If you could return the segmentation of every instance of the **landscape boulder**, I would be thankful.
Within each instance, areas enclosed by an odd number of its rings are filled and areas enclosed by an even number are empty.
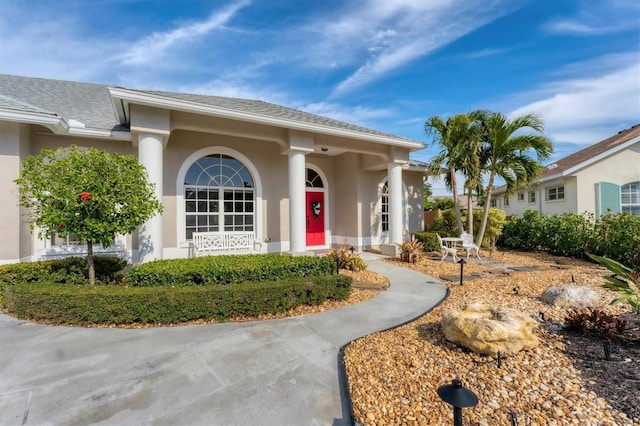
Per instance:
[[[513,355],[520,351],[535,348],[538,344],[537,330],[538,322],[530,316],[514,309],[489,307],[481,303],[475,303],[467,306],[462,310],[448,310],[443,312],[441,323],[446,339],[469,349],[477,353],[494,356],[499,352],[504,356]]]
[[[577,285],[564,285],[566,286],[553,287],[549,288],[542,293],[540,297],[541,300],[556,307],[573,308],[577,309],[584,308],[590,308],[599,306],[601,303],[600,297],[596,291],[589,288]]]

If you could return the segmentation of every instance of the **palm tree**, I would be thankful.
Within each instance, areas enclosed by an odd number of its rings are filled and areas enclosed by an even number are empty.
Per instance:
[[[484,141],[480,153],[481,163],[485,172],[488,173],[488,182],[486,190],[486,199],[479,231],[476,240],[476,245],[481,246],[486,226],[495,177],[503,178],[507,186],[507,194],[512,193],[517,187],[526,186],[534,181],[539,175],[542,167],[541,163],[549,158],[553,151],[552,143],[543,134],[543,121],[537,116],[532,113],[509,120],[504,114],[485,111],[478,116],[478,121],[484,132]],[[534,134],[522,132],[527,129],[533,130]],[[536,159],[532,158],[535,153]]]
[[[463,147],[464,147],[463,154],[458,160],[458,170],[465,178],[464,188],[467,196],[467,231],[470,235],[474,235],[473,230],[473,214],[472,201],[474,192],[479,195],[484,192],[482,177],[483,172],[480,155],[483,139],[483,129],[478,120],[482,117],[483,111],[475,111],[468,114],[468,116],[471,120]]]
[[[470,127],[473,121],[468,114],[459,114],[450,117],[444,122],[440,117],[436,116],[430,117],[425,123],[425,132],[434,137],[434,141],[439,145],[441,149],[440,153],[431,160],[430,165],[431,175],[437,177],[444,176],[445,183],[448,189],[452,190],[457,225],[459,233],[463,233],[463,228],[460,209],[457,198],[457,180],[456,173],[459,167],[464,167],[464,159],[467,152],[465,148],[470,134]]]

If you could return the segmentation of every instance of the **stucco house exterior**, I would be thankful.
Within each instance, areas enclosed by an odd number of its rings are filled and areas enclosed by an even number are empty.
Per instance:
[[[250,234],[252,239],[251,253],[278,252],[305,253],[346,243],[360,249],[374,246],[395,251],[395,243],[402,241],[405,231],[413,232],[423,230],[422,185],[426,165],[409,159],[410,152],[424,148],[423,143],[261,101],[133,89],[104,85],[5,75],[0,75],[0,236],[0,263],[28,261],[81,252],[86,249],[81,243],[57,238],[41,241],[29,228],[23,209],[18,205],[17,179],[23,158],[41,151],[74,145],[133,155],[146,167],[150,182],[155,184],[157,197],[164,204],[164,212],[152,218],[133,235],[119,236],[109,250],[125,255],[133,262],[193,256],[192,236],[203,231],[222,235]]]
[[[610,211],[614,213],[627,212],[640,215],[640,123],[561,159],[545,167],[538,182],[526,190],[521,190],[507,197],[505,185],[495,189],[491,202],[492,206],[503,209],[507,215],[521,215],[527,210],[536,210],[544,214],[581,213],[587,212],[600,216]]]

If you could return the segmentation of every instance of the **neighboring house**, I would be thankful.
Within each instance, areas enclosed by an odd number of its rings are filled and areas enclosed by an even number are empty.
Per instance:
[[[164,203],[164,212],[148,221],[136,234],[119,237],[111,249],[125,253],[133,262],[191,256],[193,233],[210,232],[222,235],[250,234],[253,244],[251,251],[304,253],[346,243],[357,248],[380,247],[394,253],[406,230],[413,232],[423,230],[422,188],[426,165],[409,160],[410,152],[426,147],[419,142],[261,101],[132,89],[103,85],[5,75],[0,75],[0,233],[3,238],[0,248],[0,263],[19,262],[83,252],[86,247],[72,239],[41,240],[29,229],[23,209],[19,207],[16,180],[23,159],[46,148],[53,149],[75,145],[134,155],[147,169],[150,182],[155,184],[157,197]]]
[[[508,196],[506,194],[506,186],[496,187],[491,201],[492,207],[502,208],[508,215],[521,215],[527,210],[536,210],[544,214],[581,213],[588,212],[600,216],[610,211],[614,213],[627,212],[640,215],[640,123],[632,127],[553,163],[544,168],[539,182],[526,190],[522,190]]]

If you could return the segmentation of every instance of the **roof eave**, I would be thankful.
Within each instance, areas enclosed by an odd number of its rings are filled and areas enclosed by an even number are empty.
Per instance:
[[[614,147],[575,165],[559,173],[543,177],[541,181],[547,181],[559,178],[573,175],[584,168],[605,158],[629,147],[640,141],[640,135],[639,135]]]
[[[53,114],[39,113],[35,112],[11,110],[7,109],[0,109],[0,121],[18,122],[21,123],[41,125],[50,129],[55,133],[66,133],[69,126],[63,118]]]
[[[330,135],[362,140],[406,148],[413,151],[425,148],[425,144],[419,142],[386,136],[366,133],[351,130],[281,118],[218,107],[145,93],[119,88],[110,87],[109,92],[118,116],[121,120],[126,117],[126,103],[134,103],[149,106],[196,113],[223,118],[281,127],[289,129]]]
[[[428,167],[424,166],[414,165],[410,164],[406,164],[401,168],[405,171],[416,172],[420,172],[424,174],[428,174]]]
[[[55,134],[82,137],[88,137],[104,139],[112,139],[126,141],[131,140],[130,132],[70,126],[68,122],[62,117],[52,114],[23,111],[0,109],[0,121],[5,121],[29,124],[40,125],[49,129]]]

